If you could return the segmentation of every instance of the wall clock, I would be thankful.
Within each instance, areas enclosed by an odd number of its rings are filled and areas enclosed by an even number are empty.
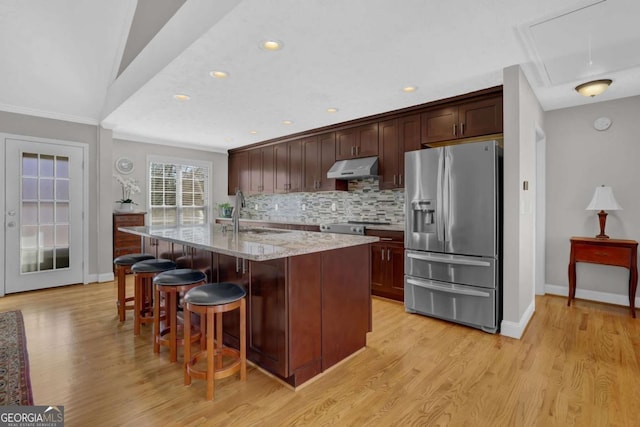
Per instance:
[[[132,173],[134,169],[134,165],[133,161],[129,158],[125,157],[121,157],[116,160],[115,165],[116,170],[120,173],[124,174],[128,174]]]
[[[596,130],[600,131],[604,131],[608,129],[611,126],[612,122],[610,118],[606,117],[599,117],[594,121],[593,125]]]

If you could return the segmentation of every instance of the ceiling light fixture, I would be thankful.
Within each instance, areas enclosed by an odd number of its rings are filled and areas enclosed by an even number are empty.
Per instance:
[[[214,71],[212,71],[209,73],[211,77],[217,78],[219,79],[223,79],[229,76],[228,72],[217,70]]]
[[[339,110],[337,108],[331,107],[329,109],[328,107],[326,111],[330,113],[335,113]]]
[[[274,40],[266,40],[261,43],[261,47],[266,50],[271,51],[277,51],[282,49],[283,45],[284,44],[280,41]]]
[[[293,121],[289,120],[284,120],[281,122],[285,125],[292,125],[293,123]]]
[[[174,97],[177,100],[181,101],[185,101],[190,100],[191,97],[189,95],[183,94],[175,94]]]
[[[588,82],[581,84],[575,87],[575,90],[580,94],[587,97],[594,97],[606,91],[613,81],[610,79],[602,79]]]
[[[416,91],[418,87],[409,85],[402,88],[402,91],[406,93],[410,93]]]
[[[258,133],[256,130],[251,130],[249,133],[254,135]]]

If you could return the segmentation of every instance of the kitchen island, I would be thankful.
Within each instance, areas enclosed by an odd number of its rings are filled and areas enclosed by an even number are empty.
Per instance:
[[[198,226],[164,227],[160,226],[124,227],[119,230],[144,237],[146,251],[156,256],[172,258],[182,267],[199,268],[206,272],[210,281],[238,283],[247,290],[247,351],[248,359],[295,387],[300,385],[366,346],[366,335],[371,329],[370,270],[370,244],[379,241],[377,237],[347,235],[263,228],[242,228],[237,235],[218,223]],[[237,347],[239,342],[237,313],[227,313],[224,317],[225,344]]]

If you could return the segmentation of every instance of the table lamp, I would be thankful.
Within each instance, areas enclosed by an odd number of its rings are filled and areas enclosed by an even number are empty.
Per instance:
[[[593,197],[591,201],[585,210],[593,210],[598,211],[600,229],[600,233],[595,237],[601,239],[607,239],[610,237],[605,234],[605,229],[607,213],[606,214],[605,210],[613,211],[611,210],[622,210],[622,208],[616,201],[611,187],[602,185],[603,186],[596,187]]]

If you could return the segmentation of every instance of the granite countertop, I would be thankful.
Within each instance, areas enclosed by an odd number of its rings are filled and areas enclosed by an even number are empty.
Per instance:
[[[193,226],[176,226],[172,227],[160,226],[120,227],[119,230],[125,232],[145,237],[155,238],[213,252],[244,258],[255,261],[261,261],[288,257],[371,243],[379,241],[379,237],[336,234],[264,228],[250,228],[242,227],[236,240],[233,231],[226,231],[227,227],[220,224],[208,224]]]
[[[240,223],[271,224],[281,224],[285,225],[289,224],[298,225],[309,225],[320,226],[321,223],[314,223],[295,221],[284,221],[268,220],[264,220],[245,218],[240,218]],[[396,223],[398,224],[378,225],[366,225],[366,229],[376,230],[395,231],[404,232],[404,223]],[[231,218],[226,218],[221,217],[215,219],[218,220],[227,221],[231,222]],[[332,223],[339,221],[331,221]]]

